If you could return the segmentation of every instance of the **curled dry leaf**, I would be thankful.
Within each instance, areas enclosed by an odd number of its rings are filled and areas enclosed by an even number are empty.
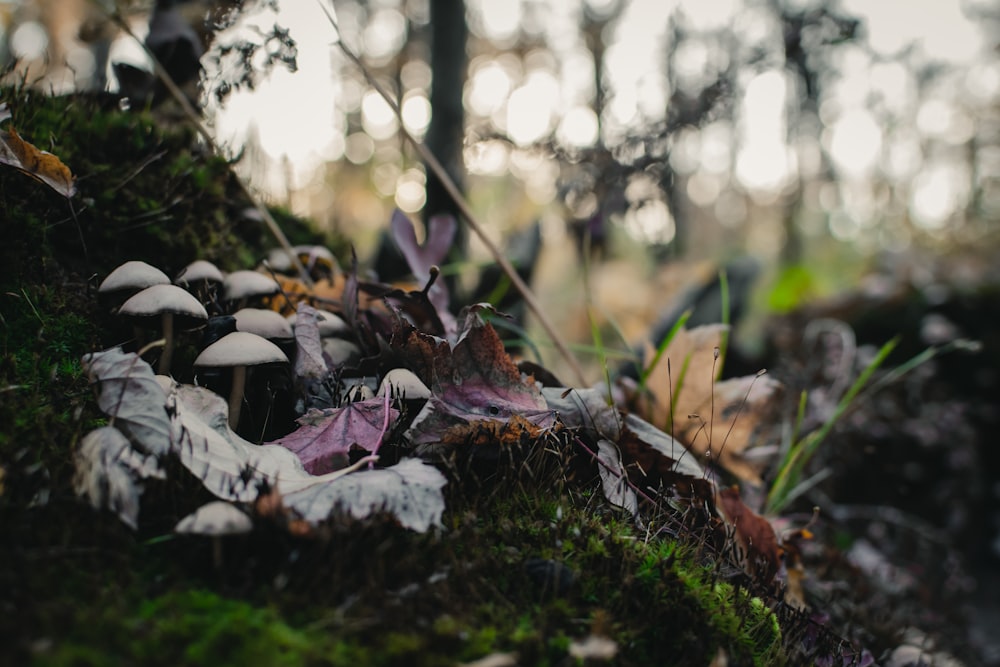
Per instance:
[[[621,453],[615,445],[606,439],[599,439],[597,456],[600,464],[598,469],[605,498],[613,505],[627,511],[634,517],[638,515],[638,499],[634,490],[630,487],[621,458]]]
[[[405,258],[415,279],[423,289],[431,278],[431,267],[442,263],[451,248],[457,229],[457,221],[451,215],[435,215],[428,220],[424,245],[418,243],[412,222],[403,212],[397,209],[393,213],[390,224],[393,239]],[[433,307],[446,335],[450,337],[457,329],[456,320],[449,310],[449,296],[447,288],[442,280],[435,280],[425,295]]]
[[[743,503],[736,486],[719,490],[719,505],[726,520],[733,528],[737,545],[740,550],[738,556],[745,571],[765,583],[769,583],[780,569],[781,552],[775,532],[769,521],[752,510]]]
[[[86,498],[95,509],[106,508],[117,514],[121,521],[133,529],[137,528],[143,478],[163,478],[163,473],[155,457],[143,455],[132,447],[128,439],[117,429],[111,426],[104,426],[88,433],[82,440],[74,456],[75,470],[73,482],[76,493]]]
[[[19,136],[14,127],[10,126],[6,131],[0,130],[0,163],[13,167],[43,183],[65,197],[70,199],[76,192],[74,178],[69,168],[54,154],[39,149]],[[0,123],[12,117],[5,103],[0,103]]]
[[[170,421],[165,408],[167,395],[149,365],[136,354],[123,352],[121,348],[114,348],[104,351],[85,355],[82,359],[82,366],[97,394],[98,407],[109,417],[113,419],[115,425],[139,451],[160,457],[170,451]]]
[[[516,415],[541,429],[553,427],[555,419],[540,390],[531,380],[525,381],[504,348],[493,327],[477,318],[469,318],[454,347],[439,339],[411,329],[408,339],[416,342],[407,361],[417,374],[430,374],[431,397],[413,421],[406,436],[417,445],[442,442],[445,431],[453,427],[480,421],[507,422]]]
[[[603,464],[599,466],[605,496],[615,505],[630,509],[629,499],[613,478],[626,479],[631,488],[653,493],[666,492],[694,500],[703,505],[712,506],[714,489],[693,455],[672,437],[635,415],[622,415],[609,401],[607,389],[600,387],[566,390],[556,388],[544,388],[542,392],[549,406],[558,416],[560,422],[568,427],[578,429],[581,437],[598,443],[597,457]]]

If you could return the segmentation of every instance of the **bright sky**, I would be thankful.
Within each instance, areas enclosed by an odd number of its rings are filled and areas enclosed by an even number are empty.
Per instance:
[[[611,33],[605,60],[605,76],[611,91],[601,124],[593,113],[593,67],[578,27],[585,2],[599,12],[606,0],[545,0],[540,2],[468,0],[471,30],[498,43],[513,43],[519,29],[544,37],[551,51],[472,60],[465,98],[471,114],[510,136],[516,146],[526,146],[551,136],[568,148],[593,146],[600,128],[611,145],[625,132],[662,119],[669,99],[663,67],[668,21],[672,11],[693,33],[708,35],[739,20],[741,35],[764,44],[780,43],[780,26],[744,0],[631,0]],[[941,228],[968,195],[968,178],[963,183],[952,156],[923,154],[923,140],[930,136],[958,146],[974,131],[967,112],[955,104],[956,90],[943,86],[918,107],[912,72],[892,59],[911,46],[918,61],[932,59],[966,68],[973,94],[988,102],[1000,96],[1000,69],[976,65],[985,46],[981,29],[960,10],[977,3],[945,0],[843,0],[844,10],[860,17],[879,62],[859,47],[846,47],[838,64],[840,75],[819,112],[826,129],[820,139],[849,191],[841,199],[858,190],[876,171],[896,180],[916,179],[910,206],[915,222],[928,229]],[[315,1],[284,2],[278,21],[289,29],[299,48],[299,71],[292,74],[278,67],[253,93],[234,93],[214,119],[219,138],[236,146],[251,132],[256,132],[263,149],[278,162],[291,166],[292,186],[303,187],[320,164],[343,158],[359,163],[378,158],[377,148],[397,133],[396,119],[378,95],[338,76],[335,67],[345,67],[334,45],[337,35]],[[688,177],[688,194],[697,205],[709,205],[734,184],[766,203],[799,174],[817,168],[816,150],[787,145],[789,95],[794,94],[787,74],[780,67],[744,77],[735,123],[717,122],[676,140],[672,165]],[[468,169],[477,174],[531,173],[525,184],[528,195],[542,206],[554,197],[557,172],[551,168],[519,169],[528,157],[495,140],[468,148]],[[391,57],[403,44],[406,26],[397,1],[379,1],[366,29],[350,42],[362,40],[373,59]],[[420,170],[403,170],[391,161],[375,170],[375,188],[410,212],[424,204]],[[429,72],[413,66],[404,75],[403,121],[411,132],[421,137],[429,121]],[[677,81],[696,81],[726,56],[707,39],[686,41],[677,57]],[[673,228],[667,207],[655,205],[633,213],[631,226],[647,238],[669,239]],[[287,166],[274,172],[274,182],[259,184],[280,192],[289,173]],[[347,131],[347,114],[360,110],[363,132]],[[255,21],[268,27],[275,18],[263,13]],[[862,206],[848,215],[872,215]],[[339,17],[347,25],[353,17]]]

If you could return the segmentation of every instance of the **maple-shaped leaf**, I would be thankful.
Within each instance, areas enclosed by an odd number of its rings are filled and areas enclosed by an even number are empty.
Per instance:
[[[758,578],[765,583],[769,583],[777,573],[780,567],[781,551],[774,529],[770,522],[744,504],[736,486],[719,490],[719,505],[726,520],[733,528],[735,537],[739,550],[737,554],[742,566],[747,573]]]
[[[10,126],[6,131],[0,130],[0,164],[5,164],[13,167],[43,183],[65,197],[70,199],[76,192],[74,178],[69,168],[54,154],[39,149],[32,144],[21,138],[14,127]],[[12,116],[5,103],[0,103],[0,124]]]
[[[723,325],[706,325],[689,330],[679,329],[661,357],[648,372],[646,385],[652,395],[652,405],[643,411],[652,423],[662,427],[698,455],[709,455],[721,465],[742,480],[760,484],[760,463],[751,462],[743,454],[757,441],[761,429],[770,425],[781,383],[761,374],[719,381],[718,350],[727,327]]]
[[[520,372],[505,350],[502,342],[493,327],[479,318],[464,317],[465,326],[453,348],[437,338],[413,330],[408,337],[418,342],[416,360],[414,372],[418,374],[430,372],[431,397],[411,424],[406,436],[417,445],[441,441],[445,430],[453,426],[481,420],[506,422],[516,415],[543,429],[555,425],[555,417],[534,381],[522,379]]]
[[[392,425],[399,416],[399,411],[391,406],[387,407],[382,397],[347,404],[341,407],[322,410],[311,410],[297,420],[300,428],[270,444],[280,444],[297,455],[308,472],[318,476],[345,466],[350,449],[356,446],[371,452],[377,449],[388,427]]]

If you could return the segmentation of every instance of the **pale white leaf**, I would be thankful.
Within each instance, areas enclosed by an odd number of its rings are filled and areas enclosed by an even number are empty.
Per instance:
[[[170,422],[165,408],[166,394],[150,366],[135,353],[125,353],[118,347],[100,352],[85,355],[82,360],[83,367],[96,391],[98,406],[113,422],[116,428],[122,432],[136,448],[146,453],[161,456],[170,450]]]
[[[143,479],[153,477],[162,478],[163,474],[155,458],[151,456],[145,457],[133,449],[128,439],[116,427],[104,426],[88,433],[82,440],[74,456],[75,470],[73,482],[76,493],[86,498],[95,509],[108,509],[117,514],[124,523],[134,530],[137,526]]]

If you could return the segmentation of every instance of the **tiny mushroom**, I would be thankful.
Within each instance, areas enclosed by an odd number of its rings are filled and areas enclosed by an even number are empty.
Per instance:
[[[175,525],[174,532],[182,534],[203,535],[210,536],[213,541],[213,558],[214,564],[217,569],[222,565],[221,537],[250,533],[253,528],[253,522],[247,514],[229,502],[221,501],[213,501],[202,506],[194,512],[183,518]]]
[[[174,284],[181,286],[195,294],[203,303],[210,301],[222,285],[224,281],[224,275],[215,265],[206,260],[195,260],[186,266],[174,279]]]
[[[98,294],[115,305],[119,304],[135,293],[154,285],[170,283],[169,277],[161,270],[145,262],[134,260],[123,263],[107,275],[98,288]]]
[[[234,313],[237,331],[244,331],[256,334],[279,344],[289,341],[294,337],[292,326],[284,317],[275,311],[265,309],[245,308]]]
[[[384,397],[388,391],[391,398],[402,398],[408,400],[415,400],[430,399],[431,393],[427,386],[411,371],[405,368],[394,368],[387,372],[380,383],[377,396]]]
[[[232,315],[236,321],[236,330],[250,332],[263,337],[278,345],[290,359],[294,356],[295,347],[294,334],[292,327],[285,317],[273,310],[250,308],[243,308]]]
[[[224,336],[204,349],[194,361],[195,368],[233,368],[232,385],[229,400],[229,424],[234,431],[238,426],[246,379],[246,367],[275,363],[288,363],[288,357],[273,343],[260,336],[247,332],[237,331]]]
[[[327,248],[320,245],[299,245],[292,248],[299,260],[314,279],[333,276],[340,273],[340,267],[333,253]],[[276,248],[270,251],[266,260],[268,266],[277,271],[290,274],[295,272],[295,268],[287,251],[282,248]]]
[[[348,324],[338,315],[329,311],[317,309],[317,321],[319,332],[321,338],[350,334],[351,330]],[[297,320],[297,314],[293,313],[287,319],[293,328]]]
[[[280,286],[274,279],[262,273],[250,270],[240,270],[228,274],[224,280],[224,297],[226,301],[236,304],[240,307],[245,307],[249,301],[274,295],[279,292]]]
[[[186,330],[198,328],[208,320],[207,312],[194,296],[179,287],[168,284],[158,284],[147,288],[129,298],[119,309],[119,315],[130,318],[138,326],[142,326],[149,321],[158,318],[165,343],[164,350],[160,358],[158,372],[166,376],[169,372],[174,342],[174,328]]]

